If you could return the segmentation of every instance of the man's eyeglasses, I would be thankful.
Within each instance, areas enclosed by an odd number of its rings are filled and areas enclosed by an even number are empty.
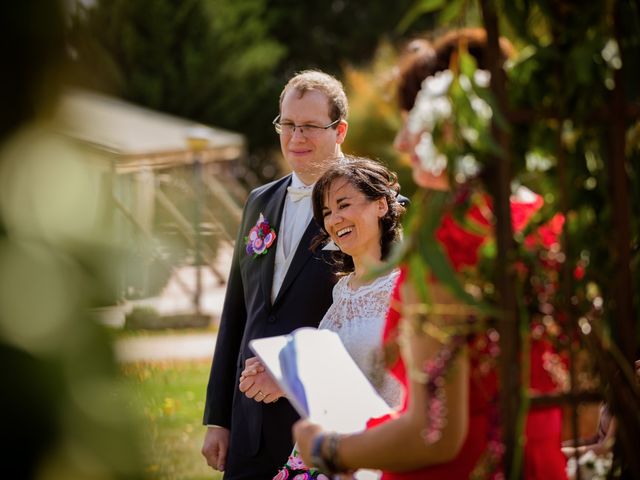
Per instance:
[[[338,124],[342,120],[339,118],[325,126],[319,126],[310,124],[296,125],[291,122],[280,122],[280,114],[272,122],[276,132],[280,135],[292,136],[296,129],[304,136],[307,138],[315,138],[322,132]]]

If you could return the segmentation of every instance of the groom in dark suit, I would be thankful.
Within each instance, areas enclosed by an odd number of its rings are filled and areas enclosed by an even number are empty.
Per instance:
[[[279,136],[283,155],[293,171],[290,175],[252,191],[246,203],[235,249],[207,391],[204,422],[208,427],[202,450],[211,468],[225,471],[225,479],[271,479],[286,461],[293,445],[290,428],[298,416],[286,399],[278,399],[280,393],[273,385],[257,383],[243,393],[238,390],[239,375],[247,359],[253,356],[248,344],[253,339],[284,334],[303,326],[316,327],[332,302],[332,289],[335,281],[323,251],[310,252],[310,243],[319,231],[313,219],[310,194],[314,183],[342,153],[340,147],[347,133],[347,99],[340,82],[331,76],[317,71],[305,71],[295,76],[287,84],[280,95],[280,113],[273,123]]]

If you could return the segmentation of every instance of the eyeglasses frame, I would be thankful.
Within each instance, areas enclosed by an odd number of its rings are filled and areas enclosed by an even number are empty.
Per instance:
[[[295,130],[299,128],[303,130],[300,131],[301,135],[306,136],[304,132],[304,127],[310,127],[316,129],[326,130],[338,124],[341,120],[343,119],[339,118],[325,126],[307,125],[297,125],[293,124],[293,130],[291,135],[295,135]],[[281,118],[279,113],[272,122],[276,131],[277,135],[283,135],[282,130],[282,124],[278,120]]]

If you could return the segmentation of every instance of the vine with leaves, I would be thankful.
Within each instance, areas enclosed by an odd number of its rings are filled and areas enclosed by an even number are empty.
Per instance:
[[[507,443],[506,471],[510,479],[521,477],[523,418],[532,402],[568,401],[574,408],[594,391],[608,402],[620,425],[613,471],[616,475],[640,477],[640,461],[634,453],[634,439],[640,438],[640,394],[631,362],[639,354],[640,252],[638,248],[640,227],[640,185],[638,181],[640,80],[640,5],[633,1],[528,0],[524,1],[425,0],[416,2],[400,24],[400,30],[423,15],[434,15],[442,28],[482,24],[492,36],[491,22],[518,47],[519,55],[506,69],[505,88],[477,81],[477,67],[462,45],[447,86],[435,85],[431,90],[441,89],[448,105],[439,109],[430,97],[415,120],[420,124],[431,122],[431,138],[422,145],[424,156],[457,168],[448,168],[451,183],[463,181],[471,163],[478,163],[477,169],[493,170],[501,162],[505,162],[513,185],[523,185],[543,196],[545,205],[523,230],[512,234],[507,265],[497,265],[499,245],[491,241],[483,246],[475,277],[459,279],[448,266],[433,233],[440,217],[453,203],[445,194],[414,197],[417,212],[409,217],[406,228],[407,241],[394,259],[410,266],[415,284],[427,306],[430,300],[424,284],[425,275],[433,274],[463,300],[487,311],[500,306],[501,296],[496,270],[503,268],[515,281],[515,312],[510,312],[520,323],[517,339],[502,338],[519,344],[518,359],[522,369],[516,387],[520,398],[517,418],[502,419],[517,425]],[[571,375],[566,381],[567,396],[556,399],[533,399],[526,387],[528,338],[540,328],[551,334],[557,347],[569,354]],[[544,233],[560,233],[560,242],[554,245]],[[588,359],[587,366],[576,372],[577,357]],[[486,186],[493,199],[499,201],[494,182]],[[482,292],[482,303],[468,294],[469,290]],[[508,141],[500,142],[495,136],[497,130]],[[531,248],[536,243],[546,248]]]

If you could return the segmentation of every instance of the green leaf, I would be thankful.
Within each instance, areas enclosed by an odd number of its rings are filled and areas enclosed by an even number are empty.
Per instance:
[[[484,152],[487,152],[492,155],[499,158],[504,158],[505,152],[502,147],[498,144],[491,133],[492,132],[480,131],[479,137],[477,143],[478,149]]]
[[[497,256],[497,246],[495,240],[491,240],[485,242],[480,248],[480,257],[487,259],[495,260]]]
[[[442,248],[434,237],[429,241],[425,242],[420,245],[420,249],[424,262],[430,266],[432,271],[439,281],[449,289],[456,297],[468,304],[475,306],[480,307],[479,302],[473,297],[466,292],[455,271],[451,265]]]
[[[445,206],[448,204],[450,197],[450,192],[437,191],[433,190],[428,192],[424,204],[425,210],[423,214],[425,218],[423,226],[423,231],[429,235],[433,235],[433,234],[440,223]]]
[[[489,88],[478,87],[478,86],[474,84],[474,91],[478,97],[485,101],[491,107],[493,118],[499,128],[504,131],[510,131],[510,126],[506,119],[502,113],[494,96],[492,92]]]
[[[412,283],[421,300],[426,304],[430,305],[432,303],[427,289],[426,280],[429,274],[429,269],[427,264],[423,260],[420,255],[414,253],[409,260],[409,274]]]
[[[434,274],[438,280],[450,289],[454,295],[466,303],[474,306],[485,313],[494,313],[494,309],[484,303],[479,302],[465,291],[463,286],[436,238],[435,233],[441,222],[442,215],[450,201],[451,196],[449,192],[430,191],[421,205],[423,207],[421,224],[413,224],[409,233],[412,237],[417,253],[411,255],[408,262],[411,272],[411,279],[419,294],[427,302],[429,297],[425,279],[430,272]]]
[[[460,72],[465,75],[470,79],[473,79],[475,71],[477,70],[477,63],[474,57],[467,52],[464,52],[460,57]]]
[[[402,19],[399,23],[396,29],[396,32],[401,34],[406,32],[409,26],[421,15],[435,11],[441,8],[444,4],[446,0],[418,0]]]
[[[451,0],[447,5],[442,11],[439,16],[439,20],[442,25],[446,25],[452,22],[453,20],[462,15],[464,9],[462,8],[466,5],[466,0]]]

